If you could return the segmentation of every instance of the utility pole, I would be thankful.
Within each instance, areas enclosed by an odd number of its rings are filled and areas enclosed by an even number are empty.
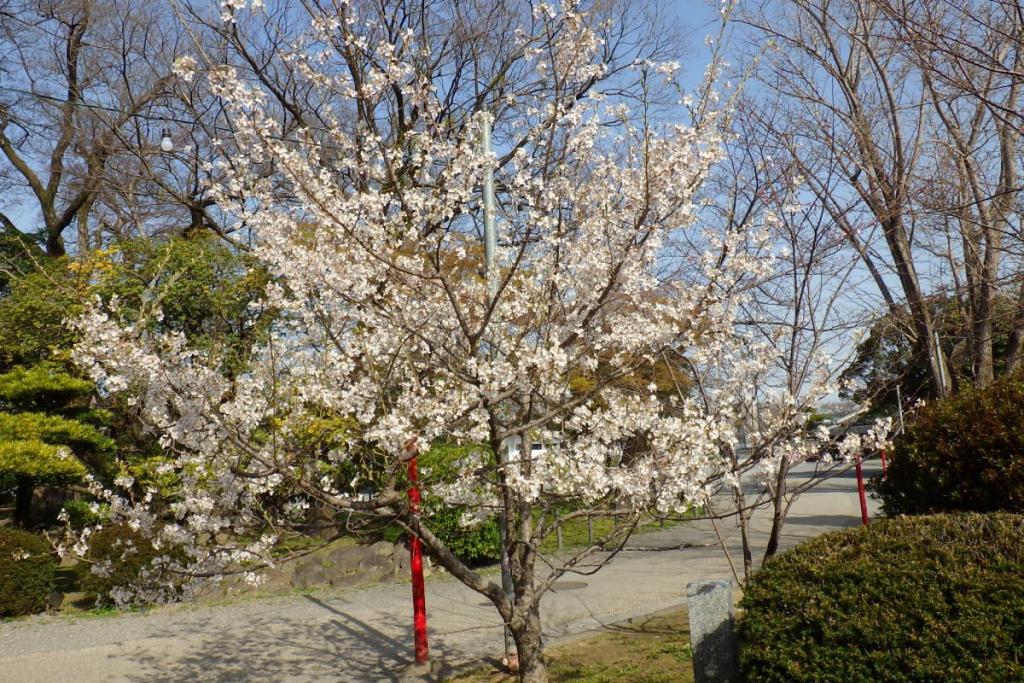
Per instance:
[[[482,194],[485,256],[485,272],[488,294],[488,304],[492,305],[497,294],[498,281],[495,264],[496,260],[497,240],[494,215],[495,209],[493,156],[491,144],[491,119],[485,115],[481,130],[482,152],[487,160],[483,180],[483,190]],[[515,599],[508,548],[508,515],[503,504],[499,509],[499,525],[501,550],[500,559],[503,591],[511,602]],[[510,630],[506,624],[504,631],[505,662],[512,668],[513,658],[513,643]],[[500,478],[504,478],[508,455],[503,444],[497,450],[496,456]]]

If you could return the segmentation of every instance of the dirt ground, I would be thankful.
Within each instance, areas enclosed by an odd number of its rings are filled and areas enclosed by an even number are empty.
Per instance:
[[[686,611],[676,609],[634,619],[612,625],[599,632],[586,634],[567,643],[562,643],[547,650],[547,659],[552,682],[564,683],[693,683],[693,676]],[[515,676],[502,672],[500,663],[495,661],[477,669],[449,679],[451,683],[511,683],[517,680]]]

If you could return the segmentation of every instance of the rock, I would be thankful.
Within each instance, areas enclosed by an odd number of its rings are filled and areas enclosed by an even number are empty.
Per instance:
[[[350,573],[358,570],[360,563],[367,557],[374,556],[374,553],[368,548],[364,546],[348,546],[346,547],[338,548],[329,553],[327,558],[332,564],[334,569],[343,573]]]
[[[394,565],[390,558],[384,557],[377,555],[370,555],[359,562],[359,572],[363,575],[365,581],[378,581],[394,573]]]
[[[393,555],[396,548],[395,544],[389,542],[384,540],[376,542],[370,546],[370,550],[377,555],[385,557],[389,557]]]
[[[344,588],[357,586],[364,582],[364,576],[358,572],[342,573],[332,572],[330,575],[330,585],[337,588]]]
[[[396,546],[394,553],[391,558],[395,575],[401,578],[409,578],[410,570],[410,554],[408,549],[402,546]]]
[[[687,596],[693,666],[696,683],[735,683],[739,682],[738,650],[734,624],[732,589],[731,582],[723,580],[700,580],[687,585]]]
[[[323,586],[328,585],[331,577],[329,571],[321,563],[319,559],[314,561],[297,566],[291,581],[291,585],[300,589],[309,589],[318,586]]]

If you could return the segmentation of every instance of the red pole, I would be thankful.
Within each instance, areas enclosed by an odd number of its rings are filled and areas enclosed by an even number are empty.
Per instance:
[[[426,663],[429,657],[427,637],[427,625],[421,541],[417,535],[412,534],[410,540],[410,558],[414,622],[415,663],[420,664]],[[408,461],[408,468],[409,486],[408,495],[412,514],[418,517],[421,499],[418,483],[418,475],[415,440],[411,440],[406,449],[412,454]]]
[[[868,526],[868,515],[866,495],[861,460],[860,454],[856,459],[856,471],[858,492],[860,504],[862,523],[864,526]]]
[[[887,476],[887,461],[886,450],[882,449],[880,452],[881,457],[882,473],[882,477],[884,480]]]

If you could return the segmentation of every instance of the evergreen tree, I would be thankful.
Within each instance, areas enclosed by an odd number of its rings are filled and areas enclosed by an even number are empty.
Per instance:
[[[108,466],[115,448],[115,442],[101,431],[106,415],[104,411],[90,409],[89,404],[94,387],[90,382],[73,377],[56,365],[43,363],[27,368],[20,367],[0,375],[0,490],[15,492],[15,523],[25,527],[31,522],[31,503],[34,490],[39,486],[65,486],[79,482],[89,470],[102,471]]]

